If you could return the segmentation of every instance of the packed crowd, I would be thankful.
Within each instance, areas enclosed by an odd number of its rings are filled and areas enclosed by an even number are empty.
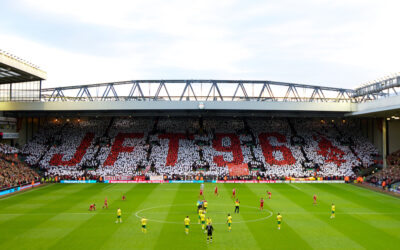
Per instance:
[[[152,176],[156,175],[173,176],[187,176],[191,177],[200,173],[204,176],[229,176],[229,166],[244,164],[249,167],[249,175],[274,179],[286,176],[297,177],[308,177],[317,174],[322,177],[343,176],[354,176],[355,168],[370,166],[373,162],[373,155],[378,153],[376,148],[366,139],[357,133],[352,124],[336,124],[312,119],[287,119],[253,118],[249,119],[235,118],[141,118],[120,117],[116,118],[98,118],[68,121],[49,122],[21,151],[26,157],[26,162],[31,165],[36,165],[45,170],[47,175],[68,176],[77,177],[86,175],[99,176],[135,176],[139,175]]]
[[[390,165],[396,166],[394,165],[400,166],[400,150],[398,150],[394,152],[387,156],[387,164]]]
[[[369,182],[378,186],[381,186],[391,188],[392,184],[400,182],[400,166],[398,165],[391,165],[381,170],[368,177],[368,182]],[[399,185],[396,186],[400,187]]]
[[[11,154],[15,154],[19,153],[19,150],[18,149],[7,144],[0,144],[0,154],[6,155]]]
[[[382,186],[382,184],[384,184],[383,186],[386,186],[390,188],[392,184],[397,183],[396,187],[397,186],[400,190],[400,183],[399,185],[400,179],[400,150],[398,150],[388,155],[386,160],[388,166],[380,171],[378,171],[369,176],[367,181],[378,186]]]
[[[18,149],[5,144],[0,144],[0,190],[12,187],[19,186],[23,184],[30,183],[35,180],[38,180],[39,175],[24,163],[19,160],[17,155]]]
[[[324,120],[302,119],[297,119],[293,121],[295,129],[300,137],[305,140],[304,149],[307,157],[313,165],[319,165],[323,176],[335,175],[344,176],[353,176],[353,169],[361,166],[366,167],[374,164],[373,156],[378,154],[377,150],[371,142],[358,134],[359,129],[355,128],[354,125],[347,126],[348,123],[338,123],[328,122]]]

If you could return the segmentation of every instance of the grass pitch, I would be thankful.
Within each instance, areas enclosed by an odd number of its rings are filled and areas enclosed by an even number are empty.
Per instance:
[[[200,184],[52,184],[0,199],[0,249],[199,249],[390,249],[400,249],[400,199],[354,186],[345,184],[205,184],[205,196],[209,204],[207,216],[211,217],[215,229],[213,243],[207,244],[206,236],[197,223],[196,203],[199,193]],[[234,203],[231,197],[234,186],[241,203],[240,214],[233,214]],[[260,197],[266,198],[266,190],[272,191],[272,200],[265,199],[264,211],[258,211]],[[187,214],[191,218],[190,235],[185,235],[183,221]],[[144,216],[149,220],[147,234],[141,233],[140,218]],[[227,213],[231,213],[233,220],[232,232],[228,232],[226,221]],[[123,224],[115,224],[117,207],[122,209]],[[283,216],[282,230],[277,230],[276,214],[279,211]],[[330,219],[331,202],[336,204],[336,219]],[[90,203],[96,203],[98,211],[92,212],[88,211]],[[109,209],[101,209],[106,196],[109,202]],[[318,205],[313,205],[312,194],[318,195]],[[214,188],[217,185],[220,193],[218,197],[214,196]],[[126,201],[121,200],[122,195],[127,197]]]

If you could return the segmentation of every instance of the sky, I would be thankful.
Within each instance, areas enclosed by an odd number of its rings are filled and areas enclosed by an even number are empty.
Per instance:
[[[81,0],[0,0],[0,49],[8,52],[35,64],[49,74],[43,87],[49,87],[140,79],[216,79],[269,80],[338,87],[354,88],[365,82],[389,75],[400,71],[400,48],[399,16],[400,1],[340,0],[281,0],[277,1],[239,0],[128,0],[87,1]]]

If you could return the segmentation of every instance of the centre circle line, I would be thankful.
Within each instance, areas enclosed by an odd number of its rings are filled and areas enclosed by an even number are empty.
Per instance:
[[[154,209],[159,208],[172,207],[176,206],[177,207],[192,206],[194,205],[184,204],[171,204],[169,205],[165,205],[157,206],[146,208],[139,210],[135,213],[135,216],[140,219],[143,218],[139,214],[145,211]],[[273,215],[273,212],[269,210],[265,209],[265,211],[269,212],[269,215],[261,218],[250,220],[245,220],[237,222],[231,222],[234,224],[244,223],[251,222],[256,222],[265,220],[269,218]],[[158,220],[149,218],[146,220],[151,221],[159,223],[174,224],[181,224],[184,222],[175,222],[162,220]],[[258,210],[259,208],[257,207],[245,205],[241,205],[241,207],[254,208]],[[213,206],[226,206],[226,204],[213,204]],[[223,224],[227,224],[225,223],[213,223],[214,225]]]

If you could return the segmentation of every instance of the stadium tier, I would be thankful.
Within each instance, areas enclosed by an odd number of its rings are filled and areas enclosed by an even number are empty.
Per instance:
[[[26,184],[39,180],[39,174],[33,170],[23,162],[18,159],[19,150],[6,144],[0,144],[0,190],[16,186],[20,186]]]
[[[349,121],[334,122],[316,119],[227,118],[140,118],[116,117],[114,118],[99,118],[56,120],[48,122],[21,151],[29,165],[41,167],[47,176],[58,176],[64,178],[77,178],[85,176],[99,177],[110,176],[123,176],[131,178],[135,176],[165,176],[169,178],[192,178],[200,174],[206,178],[220,178],[244,175],[250,178],[258,177],[270,179],[276,179],[284,177],[308,177],[316,175],[323,177],[335,177],[353,176],[362,168],[370,167],[374,162],[374,157],[378,152],[374,145],[358,133],[357,123]]]

